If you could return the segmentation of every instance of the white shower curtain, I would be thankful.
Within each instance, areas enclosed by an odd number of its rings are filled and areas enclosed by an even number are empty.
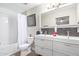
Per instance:
[[[26,16],[22,14],[18,14],[18,44],[20,49],[24,49],[25,48],[24,44],[25,46],[27,39],[27,16]],[[24,48],[21,47],[22,45],[23,47]]]

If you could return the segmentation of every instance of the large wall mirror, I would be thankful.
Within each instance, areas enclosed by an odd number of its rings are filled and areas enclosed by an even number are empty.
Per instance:
[[[32,14],[32,15],[27,16],[27,23],[28,27],[35,26],[36,26],[36,14]]]
[[[62,16],[64,17],[60,17],[56,18],[56,24],[59,25],[65,24],[69,24],[69,16]]]

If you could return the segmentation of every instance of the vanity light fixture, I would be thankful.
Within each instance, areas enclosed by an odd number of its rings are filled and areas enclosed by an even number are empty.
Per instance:
[[[28,5],[28,3],[23,3],[24,5]]]
[[[60,20],[61,24],[63,21],[64,20]]]
[[[59,6],[63,5],[67,3],[57,3],[53,4],[49,4],[49,7],[48,5],[47,9],[51,9],[56,8],[54,9],[61,7]]]

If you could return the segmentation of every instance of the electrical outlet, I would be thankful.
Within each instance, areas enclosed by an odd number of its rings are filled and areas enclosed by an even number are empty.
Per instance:
[[[77,32],[79,33],[79,28],[77,28]]]
[[[1,46],[1,41],[0,44]]]

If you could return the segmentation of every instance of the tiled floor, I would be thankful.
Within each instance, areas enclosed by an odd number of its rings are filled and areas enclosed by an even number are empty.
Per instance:
[[[42,56],[38,54],[37,54],[33,51],[26,56]]]

